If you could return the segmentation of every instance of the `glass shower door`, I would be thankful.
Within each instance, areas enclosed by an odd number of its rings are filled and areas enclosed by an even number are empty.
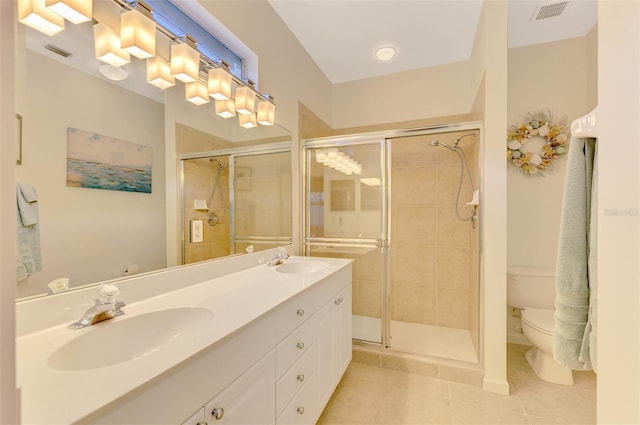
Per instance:
[[[386,287],[386,203],[385,139],[366,140],[336,143],[335,138],[329,146],[320,142],[307,142],[305,146],[306,175],[305,200],[305,253],[309,256],[347,258],[353,259],[353,339],[375,343],[383,343],[383,325],[387,314],[384,302]]]

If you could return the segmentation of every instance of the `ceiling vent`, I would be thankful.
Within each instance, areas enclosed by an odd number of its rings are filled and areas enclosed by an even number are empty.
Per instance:
[[[539,4],[534,12],[531,21],[537,21],[555,17],[560,16],[566,9],[570,1],[554,1],[552,2],[544,2]]]
[[[44,48],[52,52],[65,58],[69,57],[73,54],[56,46],[49,44],[45,44]]]

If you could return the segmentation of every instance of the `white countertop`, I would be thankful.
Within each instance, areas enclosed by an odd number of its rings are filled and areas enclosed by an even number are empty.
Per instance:
[[[349,264],[351,260],[325,258],[293,257],[286,262],[314,260],[328,262],[329,268],[306,274],[290,274],[277,272],[274,268],[262,265],[206,281],[127,305],[123,309],[126,315],[79,330],[68,329],[66,324],[34,332],[17,338],[17,382],[21,390],[22,412],[22,423],[29,424],[48,423],[65,424],[75,422],[110,403],[248,324],[304,290]],[[213,312],[214,318],[204,337],[183,340],[178,344],[168,345],[147,355],[128,361],[94,369],[69,371],[57,370],[49,366],[49,358],[56,350],[84,333],[99,331],[101,327],[149,312],[179,307],[201,307]]]

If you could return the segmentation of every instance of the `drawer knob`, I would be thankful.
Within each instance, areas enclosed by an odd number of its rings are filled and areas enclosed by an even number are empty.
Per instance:
[[[303,350],[305,346],[304,342],[303,341],[299,341],[296,345],[299,350]]]
[[[297,413],[301,415],[303,415],[305,410],[304,407],[300,406],[302,407],[298,407],[297,409]]]
[[[212,416],[217,420],[221,420],[224,415],[224,409],[221,407],[217,407],[212,410]]]
[[[305,312],[304,309],[298,309],[297,311],[297,315],[301,317],[304,316]]]
[[[207,422],[202,422],[198,421],[196,425],[208,425]]]
[[[300,374],[297,376],[297,380],[300,382],[304,382],[305,378],[304,374]]]
[[[339,305],[345,300],[341,297],[337,299],[336,298],[335,303],[337,305]]]

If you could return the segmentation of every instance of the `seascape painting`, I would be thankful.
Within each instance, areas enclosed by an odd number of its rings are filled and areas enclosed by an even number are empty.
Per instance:
[[[152,161],[152,149],[149,147],[78,129],[67,128],[67,186],[132,192],[151,193]]]

